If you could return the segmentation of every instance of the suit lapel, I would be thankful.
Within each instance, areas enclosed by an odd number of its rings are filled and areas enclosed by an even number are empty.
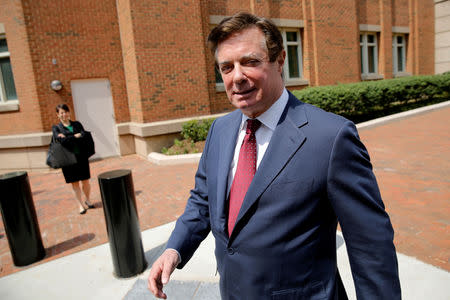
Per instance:
[[[287,105],[274,132],[265,154],[249,188],[245,197],[236,222],[236,227],[242,218],[276,177],[306,140],[306,137],[299,128],[307,123],[306,115],[303,108],[303,104],[291,94]]]
[[[235,142],[237,138],[238,132],[242,119],[242,115],[238,109],[230,115],[231,119],[227,124],[227,126],[223,128],[220,133],[220,140],[218,170],[217,179],[217,213],[219,225],[226,234],[226,225],[227,219],[226,202],[229,170],[234,153],[235,147]]]

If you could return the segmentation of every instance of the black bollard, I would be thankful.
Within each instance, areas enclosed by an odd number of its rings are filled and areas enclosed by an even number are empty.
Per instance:
[[[134,192],[131,170],[115,170],[100,174],[98,178],[103,205],[110,247],[116,276],[124,278],[131,277],[141,273],[146,269],[147,265],[144,254]]]
[[[38,223],[27,172],[13,172],[0,175],[0,190],[2,194],[0,197],[0,206],[4,225],[14,265],[19,266],[25,266],[41,260],[45,256],[45,252]]]

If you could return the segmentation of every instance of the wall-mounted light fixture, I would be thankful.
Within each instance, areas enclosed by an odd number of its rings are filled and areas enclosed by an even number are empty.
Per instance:
[[[63,86],[61,82],[58,80],[54,80],[51,82],[51,86],[52,90],[57,91],[61,90]]]

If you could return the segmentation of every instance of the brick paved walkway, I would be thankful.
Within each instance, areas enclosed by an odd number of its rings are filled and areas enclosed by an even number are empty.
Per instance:
[[[121,158],[117,157],[91,163],[91,201],[97,208],[91,209],[84,215],[80,215],[70,185],[65,183],[63,175],[60,171],[53,171],[49,173],[28,173],[44,245],[47,255],[41,263],[108,242],[106,228],[97,176],[104,172],[117,169],[132,169],[132,174],[141,230],[144,230],[174,221],[183,211],[190,190],[193,186],[196,165],[190,164],[167,167],[156,166],[135,154]],[[15,267],[13,264],[2,221],[0,221],[0,277],[24,269]]]
[[[449,120],[450,106],[439,110],[397,121],[373,128],[360,130],[360,134],[370,153],[385,204],[394,225],[397,251],[417,258],[425,262],[450,271],[450,204],[450,124]],[[123,168],[132,170],[135,191],[141,227],[143,230],[173,221],[182,213],[190,190],[193,186],[196,165],[192,164],[173,166],[156,166],[135,154],[120,158],[111,158],[91,163],[92,202],[97,206],[83,215],[78,215],[78,207],[74,200],[70,185],[65,184],[62,174],[58,170],[47,173],[29,173],[30,182],[47,257],[38,264],[107,242],[106,229],[97,179],[98,174],[106,171]],[[0,277],[25,269],[13,265],[2,222],[0,220]]]
[[[396,121],[379,127],[360,130],[360,135],[369,150],[383,199],[394,226],[397,251],[417,258],[425,262],[450,271],[450,106],[438,110]]]

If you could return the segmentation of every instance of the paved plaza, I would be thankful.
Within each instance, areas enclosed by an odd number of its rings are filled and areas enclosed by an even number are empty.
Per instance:
[[[192,163],[167,166],[158,166],[137,155],[104,159],[91,163],[92,201],[96,208],[88,210],[87,214],[80,216],[70,185],[65,184],[61,171],[33,172],[28,173],[46,255],[42,261],[26,267],[17,267],[13,265],[3,225],[0,220],[0,299],[61,299],[154,299],[147,292],[145,278],[148,272],[131,279],[116,279],[112,273],[112,264],[97,177],[101,173],[117,169],[131,169],[132,173],[144,249],[149,266],[162,249],[175,220],[183,212],[190,190],[193,186],[196,164]],[[425,299],[427,290],[438,294],[432,299],[450,299],[450,210],[450,101],[401,117],[388,118],[386,121],[358,124],[360,136],[368,149],[386,208],[391,218],[395,232],[395,243],[398,254],[403,295],[405,299]],[[167,286],[168,299],[219,299],[212,240],[210,236],[184,270],[174,272],[174,281]],[[337,233],[339,266],[350,295],[354,295],[343,238]]]

